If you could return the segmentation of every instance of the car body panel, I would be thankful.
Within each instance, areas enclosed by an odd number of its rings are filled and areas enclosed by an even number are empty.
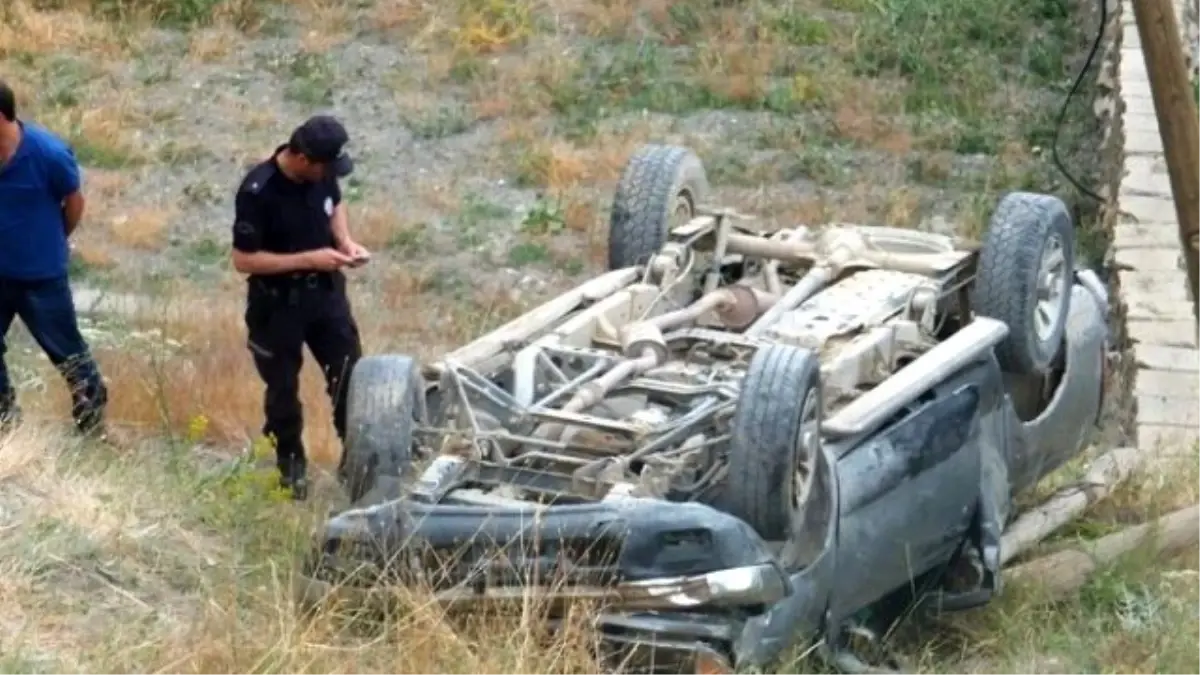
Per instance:
[[[835,604],[839,610],[863,606],[950,558],[969,527],[979,489],[978,481],[967,478],[979,475],[979,435],[980,390],[987,387],[986,366],[979,365],[933,390],[937,398],[917,408],[894,425],[864,441],[839,461],[837,468],[842,491],[839,551],[839,574],[835,584]],[[847,568],[872,570],[870,575],[844,574]]]
[[[1009,425],[1013,430],[1007,461],[1009,468],[1010,493],[1023,491],[1076,455],[1098,420],[1104,383],[1107,333],[1108,329],[1100,299],[1080,284],[1072,287],[1071,311],[1068,316],[1067,328],[1068,344],[1066,366],[1062,381],[1040,415],[1027,422],[1017,421]]]

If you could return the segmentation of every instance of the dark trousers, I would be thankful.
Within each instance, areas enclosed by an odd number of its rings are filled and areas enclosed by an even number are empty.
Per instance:
[[[77,315],[68,278],[64,276],[53,279],[32,281],[0,279],[0,420],[15,417],[19,412],[14,391],[4,360],[6,349],[5,338],[14,319],[18,317],[66,381],[71,393],[72,416],[80,432],[90,432],[102,423],[107,400],[107,390],[98,368],[78,327]]]
[[[249,347],[257,370],[265,385],[263,434],[274,438],[278,468],[285,477],[306,470],[307,460],[302,440],[303,416],[299,395],[299,377],[303,360],[303,348],[306,344],[323,371],[334,412],[334,423],[339,439],[344,441],[346,430],[346,398],[349,375],[362,352],[359,332],[344,287],[344,278],[310,275],[297,281],[267,285],[254,280],[250,282],[246,314]]]

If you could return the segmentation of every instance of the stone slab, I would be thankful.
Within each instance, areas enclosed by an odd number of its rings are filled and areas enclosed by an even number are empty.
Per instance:
[[[1120,219],[1122,223],[1137,224],[1169,224],[1176,227],[1177,221],[1177,214],[1172,197],[1152,196],[1123,195],[1119,202]]]
[[[1149,269],[1145,270],[1125,270],[1120,273],[1121,291],[1128,298],[1140,295],[1157,297],[1162,300],[1170,300],[1184,302],[1190,302],[1191,298],[1187,291],[1185,275],[1180,274],[1178,270],[1173,269],[1165,270]]]
[[[1122,92],[1140,83],[1145,83],[1148,90],[1148,75],[1143,53],[1140,47],[1122,47],[1118,75],[1122,85]]]
[[[1196,373],[1200,367],[1200,351],[1190,348],[1143,344],[1134,344],[1132,350],[1135,362],[1143,369],[1149,369],[1169,371],[1181,371],[1187,373]]]
[[[1151,118],[1157,125],[1156,108],[1152,97],[1148,95],[1133,94],[1122,90],[1121,99],[1124,104],[1124,114],[1123,119],[1127,121],[1133,118]]]
[[[1126,320],[1126,332],[1129,338],[1138,343],[1149,346],[1157,346],[1180,347],[1193,349],[1197,348],[1197,323],[1193,320]]]
[[[1160,134],[1157,129],[1133,128],[1133,125],[1127,125],[1124,148],[1127,155],[1134,154],[1162,154],[1164,150]]]
[[[1200,378],[1197,373],[1192,373],[1180,371],[1169,371],[1144,369],[1136,373],[1134,388],[1134,394],[1152,396],[1167,396],[1190,400],[1194,402],[1200,401]]]
[[[1128,271],[1149,272],[1175,272],[1179,274],[1181,282],[1186,276],[1182,269],[1180,247],[1176,245],[1156,248],[1137,248],[1119,249],[1114,252],[1114,261],[1121,270],[1122,280]]]
[[[1125,123],[1123,132],[1128,136],[1131,131],[1141,134],[1156,134],[1161,145],[1162,138],[1157,127],[1157,118],[1153,108],[1140,112],[1132,112],[1126,111],[1123,115],[1123,119]]]
[[[1127,9],[1123,14],[1121,18],[1122,35],[1121,38],[1121,50],[1135,49],[1140,50],[1141,46],[1140,35],[1136,27],[1136,22],[1134,18],[1132,9]]]
[[[1123,117],[1124,123],[1124,128],[1127,140],[1131,132],[1154,134],[1161,142],[1161,137],[1155,110],[1152,108],[1143,114],[1127,114]]]
[[[1167,426],[1182,426],[1194,429],[1200,428],[1200,399],[1138,394],[1136,398],[1137,404],[1137,423]]]
[[[1113,247],[1118,250],[1141,249],[1168,249],[1179,245],[1178,227],[1173,223],[1149,223],[1147,224],[1118,224],[1113,227]]]
[[[1133,320],[1182,321],[1195,318],[1191,303],[1157,297],[1138,296],[1130,297],[1123,297],[1126,308],[1126,319]]]
[[[1165,426],[1150,424],[1138,424],[1136,435],[1137,448],[1154,453],[1164,457],[1178,456],[1189,454],[1195,455],[1197,443],[1200,442],[1200,433],[1196,429],[1177,426]]]
[[[1154,196],[1172,200],[1172,195],[1168,176],[1165,161],[1161,156],[1148,156],[1134,155],[1125,157],[1124,174],[1120,184],[1119,191],[1122,201],[1126,195]]]

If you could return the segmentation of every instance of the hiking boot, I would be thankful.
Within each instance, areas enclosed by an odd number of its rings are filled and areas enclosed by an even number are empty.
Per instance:
[[[86,438],[104,440],[108,433],[105,422],[105,415],[107,400],[107,391],[101,390],[100,395],[93,398],[80,394],[73,396],[71,412],[77,432]]]
[[[290,491],[293,501],[306,501],[308,494],[308,484],[306,467],[301,464],[295,464],[290,466],[281,468],[280,487]]]

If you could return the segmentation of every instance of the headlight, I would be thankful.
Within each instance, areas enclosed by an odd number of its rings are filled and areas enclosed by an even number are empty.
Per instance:
[[[678,607],[690,607],[702,605],[738,605],[771,604],[790,594],[790,584],[778,568],[769,564],[735,568],[694,576],[643,580],[619,584],[618,593],[626,597],[642,594],[649,597],[666,600],[669,604]]]

